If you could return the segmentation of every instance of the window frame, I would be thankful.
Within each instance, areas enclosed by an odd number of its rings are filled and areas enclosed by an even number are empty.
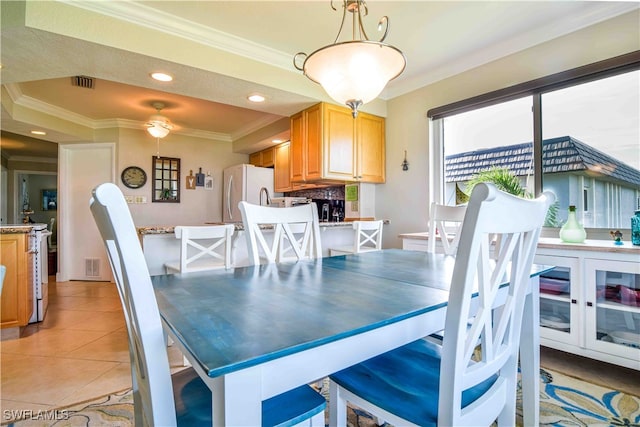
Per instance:
[[[443,203],[444,195],[444,128],[442,119],[446,117],[509,101],[531,95],[533,106],[533,140],[534,174],[534,193],[539,196],[543,190],[542,149],[543,132],[542,127],[542,95],[545,93],[633,71],[640,70],[640,51],[635,51],[630,53],[565,71],[456,102],[431,109],[426,113],[429,120],[429,150],[431,154],[429,164],[431,171],[429,175],[430,198],[429,202]]]

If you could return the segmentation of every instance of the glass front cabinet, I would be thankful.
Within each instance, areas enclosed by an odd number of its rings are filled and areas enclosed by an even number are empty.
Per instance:
[[[541,338],[575,345],[579,345],[580,329],[580,314],[578,308],[578,303],[580,296],[579,263],[577,258],[542,255],[537,255],[535,260],[537,264],[554,265],[555,269],[540,276],[540,334]]]
[[[585,244],[562,244],[559,239],[541,239],[535,260],[537,264],[554,265],[555,269],[540,276],[540,341],[541,345],[607,362],[640,370],[640,247],[630,245],[627,241],[622,248],[615,248],[611,241],[589,241]]]
[[[640,360],[640,262],[625,262],[613,260],[590,259],[586,258],[585,263],[586,301],[585,320],[587,333],[586,338],[586,345],[591,348],[636,360]]]

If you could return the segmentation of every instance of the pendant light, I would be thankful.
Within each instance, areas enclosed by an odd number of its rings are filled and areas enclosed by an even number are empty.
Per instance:
[[[383,15],[378,24],[378,31],[385,25],[384,34],[379,41],[370,41],[362,24],[362,16],[369,14],[365,0],[343,0],[343,11],[342,22],[335,40],[333,44],[318,49],[309,55],[302,52],[296,54],[293,61],[295,68],[301,71],[311,80],[321,85],[333,100],[351,107],[353,118],[357,117],[358,110],[360,106],[376,98],[382,91],[388,82],[402,73],[406,65],[406,58],[400,50],[390,45],[383,43],[389,30],[389,18]],[[352,14],[352,41],[338,42],[348,12]],[[299,57],[305,58],[301,68],[296,62]],[[331,2],[332,10],[337,10]]]
[[[161,115],[160,112],[165,106],[163,102],[155,102],[151,105],[157,110],[156,114],[152,115],[148,122],[146,124],[147,130],[149,134],[156,138],[157,144],[157,157],[159,157],[159,139],[167,136],[173,127],[165,116]]]

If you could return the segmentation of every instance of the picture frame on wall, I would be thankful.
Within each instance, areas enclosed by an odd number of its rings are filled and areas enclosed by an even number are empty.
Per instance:
[[[41,196],[42,204],[42,210],[45,211],[53,210],[57,210],[57,189],[41,189],[42,197]]]
[[[204,186],[205,190],[213,190],[213,177],[209,175],[204,178]]]

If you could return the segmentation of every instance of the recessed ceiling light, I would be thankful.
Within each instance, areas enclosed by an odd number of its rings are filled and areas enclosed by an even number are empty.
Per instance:
[[[274,139],[273,138],[272,143],[277,144],[284,142],[284,140],[280,139]]]
[[[170,75],[165,73],[159,72],[153,72],[155,73],[151,73],[151,77],[156,80],[164,82],[168,82],[173,80],[173,77]]]
[[[252,102],[257,102],[257,103],[266,101],[265,100],[265,97],[259,94],[253,94],[249,96],[248,97],[247,99]]]
[[[38,135],[46,135],[46,132],[43,131],[33,130],[32,129],[31,134]]]

